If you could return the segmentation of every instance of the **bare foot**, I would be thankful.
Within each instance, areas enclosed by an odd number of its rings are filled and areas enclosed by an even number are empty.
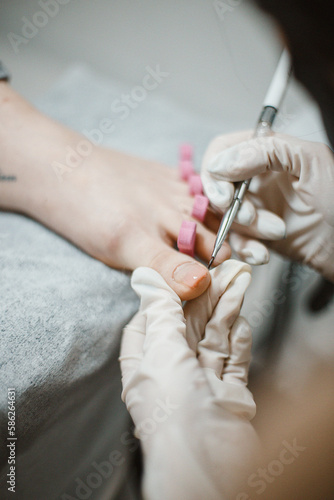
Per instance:
[[[132,270],[140,266],[152,267],[160,273],[182,300],[188,300],[202,294],[210,282],[210,275],[205,267],[190,257],[179,252],[174,248],[183,219],[192,220],[191,214],[194,198],[188,194],[188,185],[180,180],[176,171],[158,163],[126,155],[122,153],[100,148],[96,148],[83,164],[72,172],[64,174],[62,184],[55,178],[57,196],[53,205],[46,210],[46,223],[88,253],[111,267]],[[217,222],[211,215],[210,228],[197,221],[196,254],[204,261],[209,261],[214,244]],[[226,243],[221,251],[216,263],[226,260],[230,255],[230,248]]]
[[[114,268],[132,270],[140,266],[152,267],[159,272],[182,300],[188,300],[202,294],[210,283],[210,275],[205,267],[194,259],[177,251],[175,245],[183,219],[191,220],[191,213],[194,200],[189,194],[187,184],[180,180],[176,171],[158,163],[133,157],[116,151],[93,146],[82,136],[69,130],[39,113],[24,101],[4,83],[0,88],[0,145],[3,151],[1,169],[15,176],[17,181],[9,185],[0,184],[0,197],[2,209],[22,212],[39,221],[69,240],[92,256]],[[205,224],[197,222],[196,253],[204,261],[209,261],[219,220],[213,214],[209,214]],[[55,165],[66,165],[65,158],[83,142],[89,145],[89,154],[85,154],[72,168],[65,167],[60,177]],[[226,244],[222,249],[216,263],[226,260],[230,255],[230,247]]]

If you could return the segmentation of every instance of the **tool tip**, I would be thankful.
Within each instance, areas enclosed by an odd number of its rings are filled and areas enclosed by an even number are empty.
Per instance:
[[[210,270],[212,265],[214,261],[214,257],[212,257],[209,262],[208,266],[208,270]]]

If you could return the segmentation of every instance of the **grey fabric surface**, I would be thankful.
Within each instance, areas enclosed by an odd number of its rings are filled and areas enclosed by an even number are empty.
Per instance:
[[[137,309],[137,300],[129,285],[129,276],[119,271],[113,270],[86,255],[66,241],[37,223],[20,215],[0,213],[1,248],[0,253],[1,285],[1,437],[6,437],[6,387],[16,387],[17,434],[18,438],[17,499],[61,499],[63,493],[75,494],[73,487],[77,478],[84,480],[94,469],[93,462],[106,461],[111,450],[119,450],[126,461],[88,498],[118,498],[117,493],[131,465],[132,455],[120,439],[131,425],[120,395],[121,390],[118,357],[121,330]],[[2,471],[1,484],[3,488],[6,456],[1,456]]]
[[[200,169],[200,161],[209,142],[218,132],[224,129],[231,130],[238,128],[238,124],[230,108],[217,123],[205,115],[205,109],[201,116],[186,109],[179,104],[166,98],[163,91],[168,85],[168,75],[155,89],[147,91],[147,96],[142,100],[137,102],[132,98],[133,108],[128,107],[129,111],[128,115],[116,111],[115,102],[132,93],[138,87],[138,83],[111,81],[107,80],[92,69],[82,64],[77,64],[70,68],[54,86],[45,99],[41,98],[37,103],[38,107],[46,113],[71,128],[86,135],[93,129],[99,128],[102,119],[111,119],[114,125],[114,130],[110,133],[103,134],[103,145],[125,151],[140,156],[160,161],[172,167],[176,166],[178,159],[178,149],[181,142],[190,141],[195,145],[195,157],[196,169]]]

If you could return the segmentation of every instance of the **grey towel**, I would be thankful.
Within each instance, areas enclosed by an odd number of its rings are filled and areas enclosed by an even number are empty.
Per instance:
[[[2,450],[7,432],[7,386],[16,388],[17,444],[17,499],[46,499],[61,498],[62,493],[75,493],[76,478],[84,480],[90,471],[96,472],[92,463],[107,460],[111,450],[119,450],[125,460],[121,467],[116,468],[110,485],[104,484],[96,498],[103,498],[101,491],[106,490],[110,495],[119,488],[131,464],[131,453],[121,441],[122,434],[131,426],[121,398],[120,374],[117,360],[121,330],[138,308],[137,300],[129,285],[129,276],[119,271],[113,270],[86,255],[66,241],[37,223],[19,215],[2,213],[0,219],[1,248],[0,253],[1,283],[1,422]],[[7,472],[5,452],[1,457],[2,475]]]

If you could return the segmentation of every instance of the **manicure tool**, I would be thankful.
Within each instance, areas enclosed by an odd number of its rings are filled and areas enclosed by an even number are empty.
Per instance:
[[[292,67],[289,52],[285,49],[282,54],[270,86],[263,103],[263,108],[253,136],[255,138],[270,135],[273,123],[278,113],[279,108],[285,94],[292,71]],[[208,265],[208,269],[210,269],[217,255],[225,240],[235,218],[240,208],[245,195],[251,183],[251,178],[238,183],[236,188],[233,200],[229,208],[223,217],[218,231],[211,259]]]

